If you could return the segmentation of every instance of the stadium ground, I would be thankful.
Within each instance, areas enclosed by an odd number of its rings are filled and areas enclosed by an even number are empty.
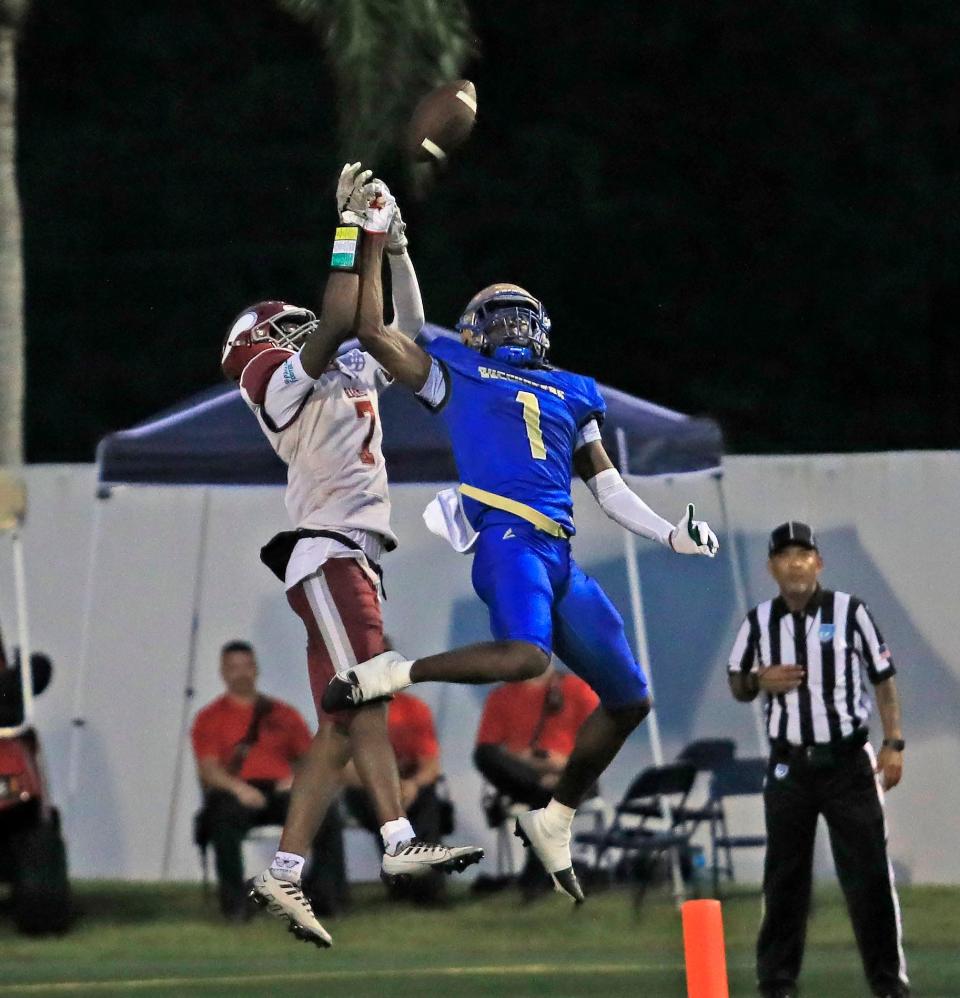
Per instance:
[[[379,884],[356,887],[351,913],[327,923],[336,940],[334,949],[323,952],[295,941],[264,916],[233,930],[225,926],[197,886],[86,882],[75,888],[81,914],[72,932],[61,938],[31,939],[16,935],[6,912],[0,914],[0,996],[110,995],[163,996],[292,996],[370,998],[495,995],[506,998],[531,996],[665,998],[685,995],[680,918],[665,894],[650,894],[637,916],[629,895],[616,891],[592,895],[584,909],[574,910],[552,895],[524,908],[511,892],[480,899],[456,892],[447,908],[426,911],[381,903]],[[960,998],[960,888],[914,887],[902,890],[907,952],[916,998]],[[842,899],[834,888],[820,890],[811,923],[803,983],[806,998],[841,998],[867,996]],[[753,995],[752,948],[759,912],[757,893],[740,893],[723,902],[732,997]]]

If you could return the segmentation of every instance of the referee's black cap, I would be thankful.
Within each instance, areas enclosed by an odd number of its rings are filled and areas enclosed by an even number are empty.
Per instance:
[[[818,550],[817,541],[812,529],[808,524],[798,521],[788,521],[776,527],[772,532],[769,539],[768,552],[769,556],[773,556],[789,546],[794,545],[813,550]]]

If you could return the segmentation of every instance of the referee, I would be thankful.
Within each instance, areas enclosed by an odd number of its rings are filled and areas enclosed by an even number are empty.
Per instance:
[[[883,794],[901,780],[904,748],[893,660],[865,603],[850,594],[819,587],[823,562],[810,526],[792,520],[775,528],[770,535],[768,566],[781,594],[751,609],[737,635],[729,660],[729,686],[736,700],[747,702],[764,693],[766,723],[771,749],[764,794],[767,841],[763,884],[764,910],[757,946],[758,987],[764,998],[790,998],[794,995],[802,960],[811,889],[813,850],[818,814],[826,819],[837,873],[845,895],[866,975],[874,995],[901,998],[910,994],[903,951],[899,903],[887,854]],[[868,742],[869,701],[863,674],[872,682],[884,735],[879,757]]]

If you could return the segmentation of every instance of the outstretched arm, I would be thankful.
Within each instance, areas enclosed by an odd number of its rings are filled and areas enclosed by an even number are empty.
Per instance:
[[[389,326],[412,340],[418,335],[424,325],[425,317],[423,302],[415,270],[411,259],[405,250],[398,252],[388,251],[388,259],[390,267],[393,305],[393,317]]]
[[[332,271],[325,288],[318,324],[310,334],[300,351],[300,357],[304,370],[309,377],[316,379],[323,374],[336,354],[338,348],[350,335],[355,322],[358,304],[359,280],[356,274],[340,271]]]
[[[718,548],[717,539],[706,523],[693,519],[694,507],[690,503],[680,523],[674,526],[654,512],[642,499],[630,490],[608,456],[599,437],[599,429],[593,420],[581,431],[581,444],[574,454],[574,469],[585,482],[606,515],[628,530],[669,547],[678,553],[714,556]]]
[[[382,263],[384,234],[366,232],[361,250],[359,319],[357,333],[362,348],[374,357],[394,379],[418,392],[424,385],[431,370],[431,359],[422,348],[394,328],[386,327],[383,322]]]
[[[418,335],[425,322],[425,316],[421,293],[412,261],[408,253],[407,227],[402,217],[399,206],[396,206],[395,213],[387,231],[386,250],[390,266],[393,307],[394,312],[391,326],[412,339]]]
[[[301,349],[300,358],[305,372],[310,378],[317,379],[326,371],[341,344],[351,335],[358,316],[359,294],[359,276],[349,269],[333,269],[327,281],[317,325]],[[372,170],[363,170],[360,162],[343,164],[336,191],[336,208],[339,221],[334,243],[333,257],[349,252],[351,230],[355,230],[359,239],[359,230],[364,227],[365,217],[363,210],[366,206],[362,196],[364,185],[372,175]]]

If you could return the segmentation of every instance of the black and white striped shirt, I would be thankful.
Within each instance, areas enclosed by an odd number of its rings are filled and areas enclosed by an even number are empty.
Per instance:
[[[769,738],[797,745],[837,742],[867,725],[871,704],[863,680],[863,669],[874,685],[896,674],[892,658],[865,603],[848,593],[818,589],[803,610],[792,613],[781,596],[753,607],[742,624],[730,654],[729,669],[730,673],[756,671],[761,667],[780,664],[798,664],[805,667],[805,678],[799,688],[786,694],[766,695],[766,723]]]

